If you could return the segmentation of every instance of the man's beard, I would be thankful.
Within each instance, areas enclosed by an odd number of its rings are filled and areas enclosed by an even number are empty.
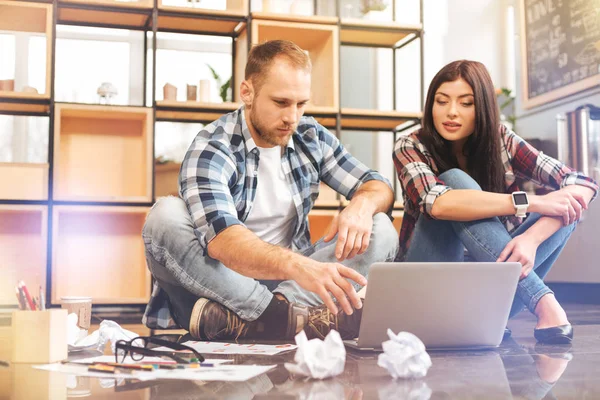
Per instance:
[[[257,133],[263,141],[271,145],[276,146],[286,146],[290,139],[293,132],[293,126],[283,126],[280,128],[288,128],[292,131],[290,134],[283,137],[277,134],[270,132],[262,123],[256,114],[254,107],[250,111],[250,121],[252,125],[255,129]]]

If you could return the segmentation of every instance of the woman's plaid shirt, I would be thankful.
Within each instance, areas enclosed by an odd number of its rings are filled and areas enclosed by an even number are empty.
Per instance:
[[[418,218],[422,215],[432,219],[431,212],[434,203],[437,198],[451,189],[442,180],[438,178],[439,172],[431,154],[420,140],[420,130],[410,134],[402,137],[396,142],[393,157],[394,164],[403,191],[404,213],[399,239],[400,250],[397,256],[397,261],[403,261],[406,253],[409,248],[412,234]],[[507,194],[520,190],[517,183],[517,178],[533,181],[549,189],[556,190],[566,186],[575,184],[590,187],[596,192],[594,198],[598,195],[598,184],[591,179],[569,168],[559,161],[542,153],[504,126],[500,124],[499,131],[501,139],[501,153],[505,176],[505,185]],[[522,219],[514,216],[501,218],[509,232],[522,223]]]

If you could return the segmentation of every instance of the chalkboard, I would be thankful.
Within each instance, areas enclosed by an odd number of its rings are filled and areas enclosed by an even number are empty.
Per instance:
[[[521,0],[521,45],[523,101],[524,108],[531,108],[569,95],[594,86],[600,86],[600,0]]]

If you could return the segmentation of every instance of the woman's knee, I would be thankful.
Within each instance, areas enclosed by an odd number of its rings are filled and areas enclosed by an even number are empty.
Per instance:
[[[457,168],[453,168],[440,174],[439,177],[446,185],[454,189],[464,189],[481,190],[480,186],[469,174],[462,170]]]

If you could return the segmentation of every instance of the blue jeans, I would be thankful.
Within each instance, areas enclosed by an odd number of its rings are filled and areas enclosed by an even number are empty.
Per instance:
[[[464,261],[495,262],[510,240],[523,233],[539,220],[541,214],[531,213],[524,222],[510,234],[497,217],[468,222],[437,220],[420,217],[417,222],[406,257],[407,262],[459,262]],[[561,252],[576,225],[572,224],[561,228],[538,247],[533,270],[518,283],[515,297],[510,312],[510,317],[516,316],[525,306],[533,313],[540,299],[545,295],[553,292],[544,284],[543,279],[549,271]],[[463,189],[482,190],[478,183],[462,170],[452,169],[441,174],[440,178],[453,189]],[[465,256],[464,248],[469,252]]]
[[[183,200],[175,197],[167,197],[158,201],[149,214],[142,233],[148,267],[157,283],[169,295],[170,309],[176,322],[183,327],[188,327],[192,308],[199,298],[207,298],[224,305],[242,318],[251,321],[259,317],[270,303],[274,292],[283,294],[289,301],[310,306],[321,305],[322,301],[318,295],[303,289],[294,281],[259,281],[240,274],[228,268],[217,260],[202,254],[200,243],[194,233],[192,220]],[[398,250],[397,233],[389,217],[382,212],[374,216],[370,244],[366,252],[341,263],[366,276],[372,263],[393,260]],[[337,237],[326,244],[322,239],[300,253],[314,260],[322,262],[337,262],[334,251]],[[356,290],[359,285],[353,282]]]

